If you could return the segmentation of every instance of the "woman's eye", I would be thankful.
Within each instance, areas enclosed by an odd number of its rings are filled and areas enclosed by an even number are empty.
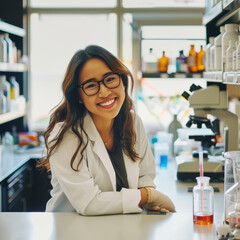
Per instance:
[[[92,83],[90,84],[85,85],[85,88],[88,89],[94,88],[98,85],[94,83]]]
[[[109,77],[111,78],[106,79],[106,82],[111,82],[115,80],[117,78],[113,77]]]

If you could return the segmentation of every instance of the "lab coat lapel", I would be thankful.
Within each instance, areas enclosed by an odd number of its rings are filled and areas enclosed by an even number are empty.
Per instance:
[[[133,162],[128,156],[123,153],[125,166],[127,174],[128,184],[130,189],[137,189],[138,187],[139,168],[139,161]]]
[[[111,161],[108,154],[105,146],[95,126],[89,113],[87,113],[84,119],[84,128],[93,144],[93,150],[97,155],[103,164],[107,171],[109,175],[113,188],[114,191],[116,191],[116,177],[114,169]]]

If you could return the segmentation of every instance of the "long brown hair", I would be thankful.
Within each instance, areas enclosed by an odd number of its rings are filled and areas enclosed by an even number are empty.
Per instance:
[[[79,104],[79,95],[77,86],[80,72],[84,64],[89,60],[93,58],[97,58],[103,61],[113,72],[120,73],[121,78],[125,87],[125,99],[123,104],[119,113],[115,118],[113,127],[114,129],[114,133],[118,133],[120,137],[124,153],[130,157],[134,161],[140,158],[134,148],[136,140],[136,134],[133,125],[133,114],[131,113],[134,109],[132,101],[128,94],[129,87],[132,93],[134,83],[133,76],[124,64],[117,58],[107,50],[97,45],[91,45],[82,50],[77,51],[69,62],[62,85],[63,96],[63,100],[55,109],[50,118],[50,122],[48,127],[44,134],[46,148],[47,150],[47,155],[41,159],[38,164],[39,167],[46,167],[49,172],[50,168],[49,160],[54,151],[61,142],[67,130],[71,129],[78,138],[79,140],[79,144],[71,159],[70,165],[73,170],[78,171],[79,165],[83,158],[83,153],[87,146],[88,142],[84,143],[82,134],[84,134],[88,137],[83,128],[83,120],[87,110],[83,104]],[[59,122],[63,122],[62,128],[54,139],[49,142],[48,139],[54,127]],[[76,160],[77,153],[82,145],[81,158],[78,160],[77,167],[73,167],[73,164]]]

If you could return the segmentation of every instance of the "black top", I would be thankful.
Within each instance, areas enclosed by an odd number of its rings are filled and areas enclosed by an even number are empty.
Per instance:
[[[110,150],[107,149],[108,153],[112,163],[113,167],[115,171],[116,177],[116,187],[117,191],[121,191],[122,188],[129,188],[127,179],[127,175],[123,157],[123,154],[120,141],[116,139],[114,139],[114,144],[112,149]]]

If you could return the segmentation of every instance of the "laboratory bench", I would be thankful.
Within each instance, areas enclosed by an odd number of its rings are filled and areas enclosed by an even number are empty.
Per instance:
[[[82,216],[76,213],[57,213],[35,212],[25,212],[21,213],[13,212],[4,212],[0,213],[0,240],[16,240],[14,239],[24,240],[46,239],[51,240],[73,240],[77,239],[92,240],[100,239],[109,240],[157,240],[162,239],[173,240],[213,240],[217,239],[216,232],[217,225],[223,223],[223,183],[209,183],[220,191],[214,193],[214,224],[203,226],[193,224],[192,203],[192,193],[188,190],[197,184],[195,181],[191,182],[182,182],[177,180],[176,175],[176,171],[175,160],[169,160],[167,168],[161,168],[157,167],[157,176],[155,181],[157,188],[170,197],[175,204],[177,212],[164,215],[148,215],[146,210],[139,214],[124,214],[100,216]]]

